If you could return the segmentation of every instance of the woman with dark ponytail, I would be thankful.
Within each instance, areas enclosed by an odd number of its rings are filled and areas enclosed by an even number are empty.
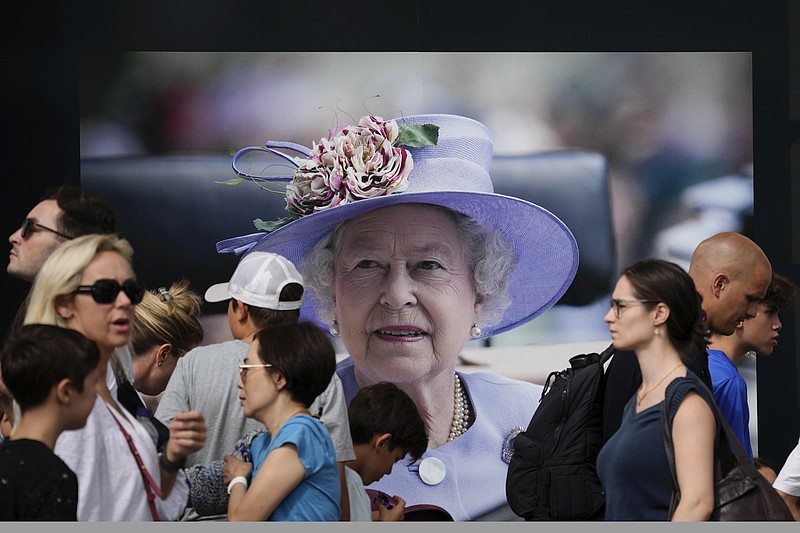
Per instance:
[[[626,405],[620,428],[603,447],[598,458],[598,472],[606,493],[606,521],[643,520],[704,521],[710,517],[713,509],[716,423],[713,412],[696,390],[706,387],[690,368],[693,360],[704,353],[706,344],[703,335],[701,301],[693,281],[681,267],[673,263],[656,259],[647,259],[635,263],[623,271],[612,294],[611,307],[603,320],[609,325],[612,341],[616,350],[630,350],[635,353],[642,373],[642,384]],[[672,428],[677,478],[682,499],[670,517],[670,504],[673,485],[662,432],[662,405],[668,390],[687,385],[689,390],[676,402]]]

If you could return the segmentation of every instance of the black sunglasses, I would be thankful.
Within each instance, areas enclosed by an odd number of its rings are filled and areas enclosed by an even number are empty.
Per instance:
[[[102,279],[95,282],[91,285],[82,285],[77,287],[72,294],[90,294],[95,302],[101,304],[106,304],[113,303],[116,299],[120,291],[124,292],[132,304],[138,304],[142,299],[145,291],[145,287],[143,283],[137,280],[130,279],[126,281],[121,285],[115,280],[109,279]]]
[[[44,230],[55,234],[67,240],[72,240],[72,237],[60,232],[42,225],[30,218],[26,218],[21,225],[21,236],[23,240],[27,240],[31,235],[37,231]]]

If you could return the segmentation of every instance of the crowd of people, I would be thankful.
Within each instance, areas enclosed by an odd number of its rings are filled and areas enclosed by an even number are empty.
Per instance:
[[[493,152],[490,131],[476,120],[454,115],[418,115],[388,121],[370,116],[333,130],[309,149],[292,143],[268,143],[257,150],[299,152],[289,176],[252,176],[236,165],[254,147],[235,154],[232,167],[245,179],[285,182],[288,217],[268,225],[270,230],[221,240],[217,250],[242,255],[229,280],[207,288],[202,299],[185,280],[149,290],[135,277],[132,244],[115,233],[115,213],[101,200],[71,186],[48,192],[12,236],[8,273],[33,283],[0,354],[0,520],[68,521],[284,521],[517,520],[506,501],[505,481],[514,435],[528,423],[544,390],[540,385],[488,372],[461,373],[455,368],[464,346],[528,323],[557,303],[574,279],[580,256],[571,231],[552,213],[528,201],[494,193],[489,170]],[[709,390],[749,450],[747,388],[735,366],[746,354],[771,355],[782,326],[777,314],[792,307],[797,285],[776,272],[757,243],[740,233],[722,233],[706,239],[695,250],[689,270],[656,257],[640,260],[622,270],[605,318],[615,353],[608,367],[604,399],[605,441],[596,465],[606,494],[605,520],[707,520],[713,511],[715,478],[721,459],[713,413],[698,392]],[[773,487],[800,519],[800,443],[776,475]],[[680,505],[669,515],[673,487],[661,433],[661,403],[672,388],[683,391],[670,407]],[[231,341],[203,345],[201,301],[226,302]],[[337,361],[332,338],[340,339],[347,356]]]

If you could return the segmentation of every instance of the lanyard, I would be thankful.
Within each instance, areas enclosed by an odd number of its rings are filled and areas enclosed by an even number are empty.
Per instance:
[[[147,495],[148,503],[154,521],[160,521],[155,503],[155,496],[163,498],[162,492],[151,476],[143,462],[135,445],[132,438],[114,414],[110,407],[106,405],[113,419],[114,418],[125,437],[129,447],[139,467]]]

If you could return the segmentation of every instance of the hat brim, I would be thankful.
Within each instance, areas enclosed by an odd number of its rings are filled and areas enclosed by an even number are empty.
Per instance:
[[[332,231],[338,224],[379,208],[401,204],[417,203],[441,206],[466,215],[484,225],[498,230],[511,245],[518,258],[518,263],[509,280],[509,291],[512,301],[499,323],[483,329],[482,339],[513,329],[535,318],[555,305],[571,284],[577,271],[579,260],[577,242],[568,227],[556,216],[540,206],[518,198],[492,193],[453,191],[432,192],[406,193],[361,200],[305,216],[261,237],[247,253],[255,251],[266,251],[280,254],[294,263],[302,274],[302,261],[313,246]],[[320,319],[317,311],[319,302],[309,291],[301,311],[301,318],[312,321],[323,327],[328,327]]]
[[[204,297],[206,301],[212,303],[219,302],[231,299],[229,292],[229,282],[221,283],[213,285],[206,290]]]

